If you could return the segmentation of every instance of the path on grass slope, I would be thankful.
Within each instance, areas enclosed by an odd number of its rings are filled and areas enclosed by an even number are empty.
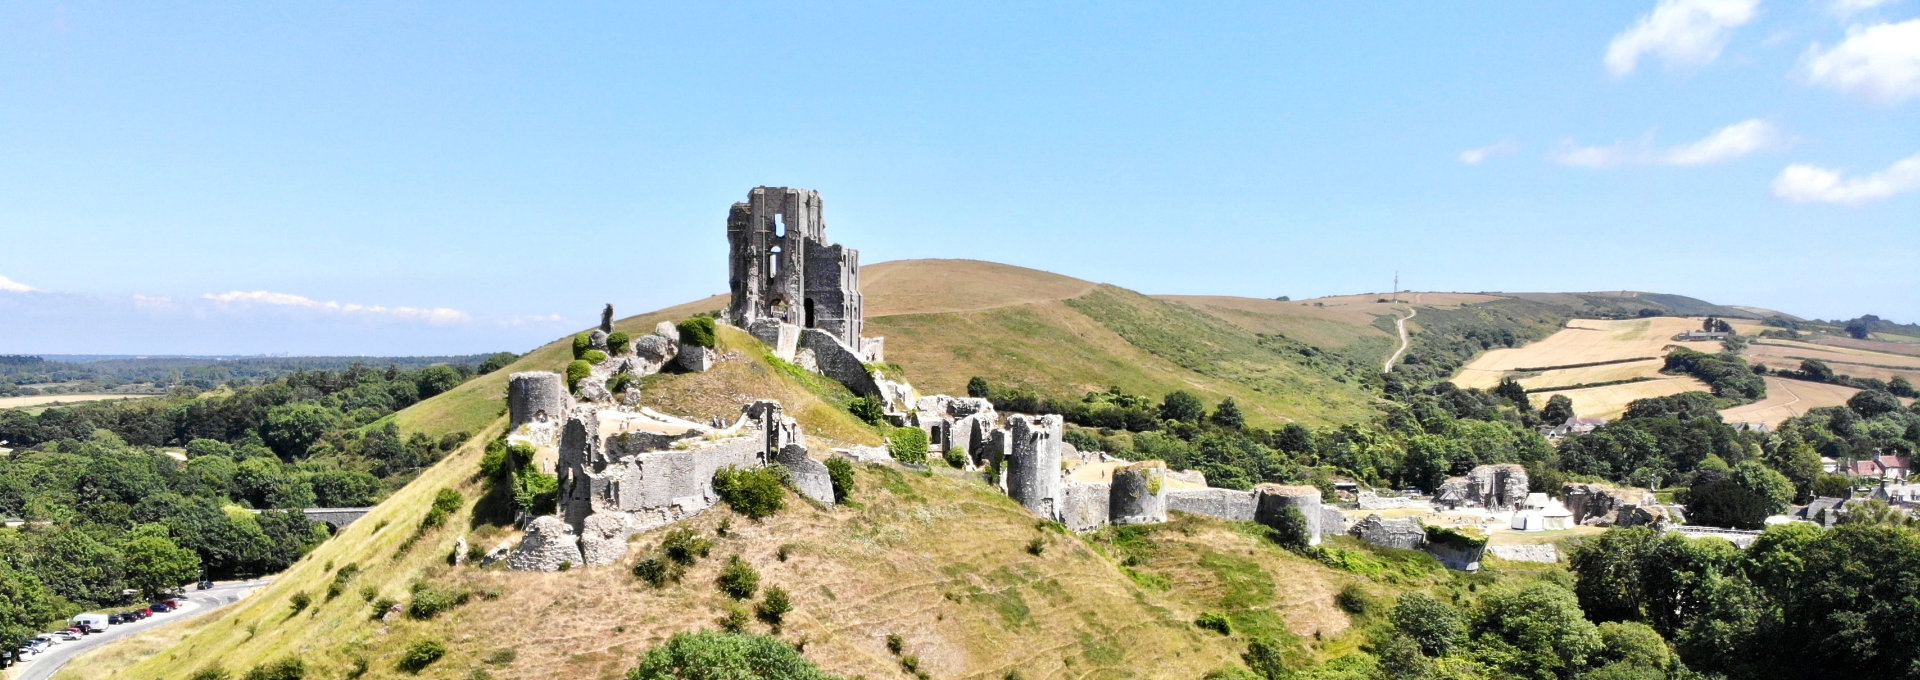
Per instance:
[[[1408,349],[1410,342],[1409,334],[1406,325],[1406,321],[1417,316],[1417,307],[1409,307],[1409,314],[1404,317],[1397,319],[1396,324],[1399,336],[1399,346],[1396,350],[1386,361],[1383,368],[1383,372],[1391,372],[1395,363]],[[1416,303],[1419,297],[1416,296]]]

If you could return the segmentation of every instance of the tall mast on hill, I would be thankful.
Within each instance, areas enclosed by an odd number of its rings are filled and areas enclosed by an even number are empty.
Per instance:
[[[1398,280],[1398,273],[1396,269],[1394,274],[1393,289],[1393,299],[1396,303],[1400,301],[1398,296],[1400,291]]]

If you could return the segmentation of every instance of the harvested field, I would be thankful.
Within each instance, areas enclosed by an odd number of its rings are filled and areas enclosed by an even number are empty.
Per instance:
[[[1690,376],[1677,376],[1626,384],[1590,388],[1532,393],[1529,400],[1537,408],[1545,405],[1548,399],[1555,395],[1564,395],[1572,399],[1574,411],[1582,417],[1614,418],[1624,413],[1628,404],[1635,400],[1652,397],[1666,396],[1692,391],[1706,391],[1710,389],[1706,383]]]
[[[1612,382],[1644,377],[1657,379],[1664,378],[1658,371],[1664,366],[1664,359],[1648,359],[1644,360],[1541,372],[1537,375],[1519,379],[1520,384],[1529,390],[1564,387]]]
[[[1858,340],[1848,337],[1827,336],[1817,339],[1818,344],[1840,347],[1912,356],[1920,356],[1920,344],[1902,341],[1897,342],[1882,340]]]
[[[1860,390],[1842,386],[1771,377],[1765,379],[1769,396],[1761,401],[1721,411],[1722,418],[1729,423],[1745,422],[1762,423],[1774,426],[1789,418],[1803,414],[1811,409],[1832,406],[1844,406],[1847,400]]]
[[[115,393],[98,393],[96,394],[65,394],[10,397],[0,397],[0,409],[45,407],[102,401],[140,399],[163,395],[146,395]]]
[[[1895,353],[1780,339],[1760,339],[1752,342],[1747,353],[1751,356],[1790,356],[1812,358],[1830,362],[1841,362],[1887,366],[1920,368],[1920,357]]]
[[[1462,388],[1491,388],[1498,385],[1502,378],[1519,369],[1538,369],[1617,360],[1664,357],[1669,346],[1683,346],[1703,352],[1720,352],[1721,343],[1714,341],[1680,343],[1672,340],[1672,336],[1699,328],[1702,320],[1676,317],[1654,317],[1645,319],[1621,320],[1576,319],[1568,322],[1566,328],[1542,340],[1518,348],[1493,350],[1480,355],[1464,366],[1453,381]],[[1574,383],[1597,382],[1590,380],[1579,380]],[[1736,321],[1734,326],[1738,329],[1744,324]]]

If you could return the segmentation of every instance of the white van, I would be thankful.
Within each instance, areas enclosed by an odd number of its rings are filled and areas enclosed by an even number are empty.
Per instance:
[[[73,625],[89,633],[105,632],[109,625],[109,616],[104,614],[81,614],[72,619]]]

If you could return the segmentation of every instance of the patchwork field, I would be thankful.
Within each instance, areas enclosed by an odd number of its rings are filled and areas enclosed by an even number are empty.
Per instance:
[[[1705,352],[1719,352],[1721,343],[1713,341],[1683,343],[1672,341],[1674,335],[1699,329],[1702,320],[1676,317],[1655,317],[1643,319],[1618,320],[1574,319],[1564,329],[1543,340],[1519,348],[1491,350],[1465,365],[1453,381],[1461,387],[1490,388],[1497,386],[1502,378],[1527,369],[1539,369],[1599,362],[1664,357],[1669,346],[1682,346]],[[1600,380],[1579,380],[1550,376],[1551,371],[1538,371],[1541,386],[1579,384]],[[1616,371],[1605,371],[1615,380],[1642,375],[1657,376],[1658,362],[1640,362],[1636,365],[1650,369],[1623,375]],[[1732,320],[1735,329],[1744,334],[1757,327],[1756,321]]]
[[[1664,359],[1646,359],[1619,363],[1547,371],[1536,374],[1518,374],[1520,384],[1527,389],[1533,390],[1597,384],[1644,377],[1665,378],[1657,373],[1664,364]]]
[[[1859,390],[1843,386],[1771,377],[1766,377],[1768,396],[1761,401],[1721,411],[1722,418],[1729,423],[1748,422],[1776,425],[1785,420],[1805,413],[1810,409],[1833,406],[1842,406]]]
[[[1574,411],[1582,417],[1614,418],[1624,413],[1628,404],[1635,400],[1652,397],[1666,396],[1691,391],[1709,391],[1709,385],[1691,376],[1663,376],[1657,379],[1633,383],[1598,387],[1533,393],[1529,395],[1530,402],[1537,408],[1543,406],[1553,395],[1565,395],[1572,400]]]
[[[160,395],[136,395],[120,393],[101,393],[99,394],[64,394],[9,397],[0,397],[0,409],[29,408],[113,400],[141,399]]]
[[[1912,356],[1920,356],[1920,339],[1906,340],[1909,336],[1891,336],[1883,334],[1875,334],[1874,338],[1903,338],[1897,341],[1892,341],[1885,339],[1870,339],[1862,340],[1845,337],[1826,336],[1819,339],[1818,344]]]

